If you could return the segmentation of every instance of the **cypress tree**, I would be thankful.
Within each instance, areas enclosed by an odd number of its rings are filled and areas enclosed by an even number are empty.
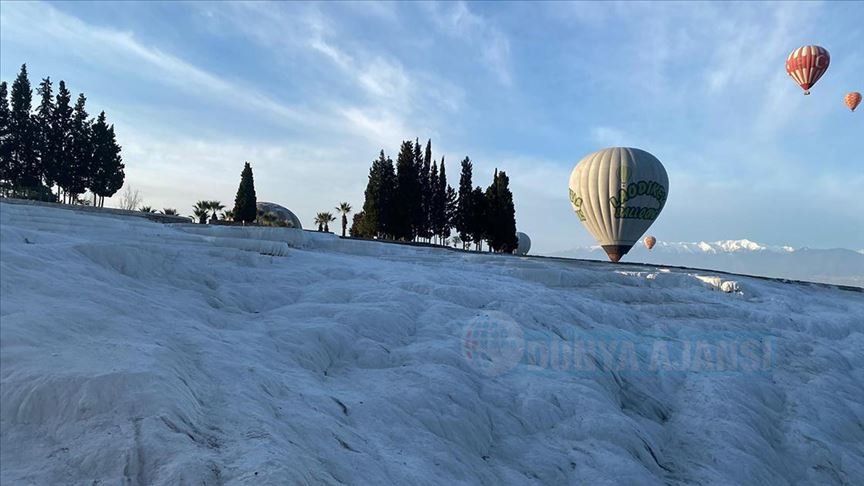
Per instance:
[[[125,179],[125,169],[120,153],[121,149],[116,140],[113,125],[108,126],[104,110],[102,111],[93,126],[92,134],[93,148],[93,173],[90,187],[96,197],[93,205],[104,206],[104,198],[112,196],[121,188]]]
[[[7,188],[7,184],[9,180],[11,167],[10,138],[10,113],[8,101],[8,90],[6,82],[0,82],[0,187],[5,195]]]
[[[444,240],[449,236],[451,224],[451,214],[450,201],[448,198],[448,190],[452,190],[447,183],[446,172],[444,157],[442,157],[442,161],[440,165],[440,169],[433,165],[433,169],[430,174],[430,178],[433,182],[432,186],[433,200],[432,229],[433,234],[439,239],[439,243],[444,244]]]
[[[438,176],[438,181],[435,188],[436,192],[437,206],[437,220],[436,233],[440,238],[443,244],[444,240],[449,237],[453,219],[453,214],[455,210],[456,194],[452,187],[450,187],[447,181],[445,162],[443,155]]]
[[[245,162],[244,168],[241,174],[241,179],[235,199],[235,205],[233,211],[235,221],[240,221],[244,223],[251,223],[256,219],[257,213],[257,200],[254,185],[254,176],[249,162]]]
[[[52,187],[55,181],[52,179],[57,161],[57,145],[55,140],[53,127],[54,115],[54,104],[52,84],[49,77],[43,79],[37,91],[41,95],[41,100],[40,104],[37,108],[35,119],[36,123],[36,132],[38,136],[38,144],[40,163],[42,173],[40,176],[44,179],[47,186]]]
[[[379,226],[379,220],[380,208],[379,203],[381,187],[381,167],[385,159],[385,155],[382,148],[378,159],[373,161],[370,168],[366,187],[364,193],[364,202],[362,211],[354,215],[355,223],[352,227],[352,231],[354,231],[359,214],[363,213],[364,222],[372,227],[376,228],[376,234]]]
[[[72,118],[73,110],[70,105],[71,99],[71,93],[62,79],[59,83],[54,107],[51,137],[54,147],[56,164],[48,168],[47,178],[58,185],[58,196],[61,190],[65,191],[72,183],[72,174],[71,161],[73,157],[72,130]]]
[[[498,173],[496,188],[497,186],[497,246],[496,251],[500,251],[508,253],[514,252],[518,246],[518,238],[516,232],[515,206],[512,193],[509,188],[509,179],[505,172]]]
[[[491,249],[497,251],[499,244],[500,213],[498,187],[498,181],[499,177],[497,167],[493,176],[493,181],[487,188],[485,192],[485,214],[483,214],[483,222],[486,230],[485,236]]]
[[[379,204],[381,209],[379,215],[379,231],[384,235],[393,235],[396,215],[396,211],[394,207],[397,195],[397,181],[395,165],[392,159],[388,156],[384,161],[381,171],[381,190]]]
[[[488,229],[487,219],[488,205],[484,191],[480,186],[477,186],[470,195],[472,207],[468,217],[469,221],[469,231],[471,238],[475,243],[475,249],[482,251],[482,241],[487,237]]]
[[[440,224],[439,209],[443,203],[438,196],[438,189],[439,179],[437,161],[433,161],[429,172],[428,181],[428,206],[427,210],[428,230],[431,237],[437,237],[439,233],[438,229]]]
[[[472,194],[473,190],[472,181],[472,174],[473,166],[467,155],[461,163],[461,169],[457,207],[454,220],[454,224],[462,242],[466,245],[471,242],[471,235],[472,231],[471,220],[473,216],[473,199]]]
[[[451,186],[447,184],[446,191],[446,200],[445,225],[442,232],[442,236],[445,238],[449,237],[451,230],[455,224],[458,211],[458,196],[456,190]]]
[[[364,200],[363,211],[363,228],[368,232],[368,236],[384,237],[392,234],[393,204],[395,189],[395,171],[392,159],[386,156],[382,149],[378,159],[373,161],[369,174]]]
[[[419,138],[416,138],[413,146],[414,152],[412,168],[408,174],[412,179],[411,184],[413,191],[408,192],[410,229],[410,233],[407,239],[412,240],[422,236],[425,225],[425,217],[423,205],[423,187],[422,176],[423,158],[422,147],[419,142]]]
[[[38,155],[36,149],[36,134],[34,128],[35,124],[31,116],[32,100],[32,91],[25,64],[21,68],[18,76],[12,85],[11,98],[11,107],[9,128],[10,132],[10,159],[8,179],[14,191],[19,188],[32,189],[39,185],[41,172],[38,166]]]
[[[432,236],[432,213],[433,215],[432,201],[433,197],[431,175],[432,152],[431,145],[431,139],[428,139],[426,145],[425,152],[419,173],[419,179],[421,187],[420,196],[421,194],[421,209],[419,217],[419,221],[418,236],[422,238],[427,239]]]
[[[109,128],[109,134],[108,138],[109,142],[110,152],[113,156],[112,162],[108,167],[108,174],[107,184],[102,188],[103,192],[100,196],[100,207],[104,207],[104,198],[112,196],[123,187],[125,179],[125,166],[122,162],[121,151],[121,147],[116,141],[114,126],[113,123]]]
[[[68,164],[70,176],[66,190],[69,194],[69,203],[74,204],[79,194],[85,192],[92,178],[92,161],[93,157],[92,130],[91,123],[85,110],[86,98],[84,94],[80,93],[74,108],[71,124],[71,156]]]
[[[396,164],[396,178],[395,191],[393,203],[392,234],[395,239],[412,240],[416,234],[417,222],[422,212],[421,202],[420,187],[416,162],[421,161],[420,152],[412,142],[409,140],[402,143]]]
[[[373,160],[369,172],[367,184],[364,194],[363,215],[363,222],[367,228],[374,228],[374,233],[380,236],[382,225],[381,219],[382,205],[382,191],[383,169],[386,162],[386,158],[383,149],[381,149],[378,160]],[[356,226],[357,218],[359,213],[354,215],[355,223],[352,227]]]

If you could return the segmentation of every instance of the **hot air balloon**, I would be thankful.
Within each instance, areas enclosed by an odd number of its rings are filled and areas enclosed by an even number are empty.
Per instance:
[[[648,152],[637,148],[615,147],[601,150],[588,155],[581,160],[572,171],[569,182],[569,195],[571,204],[577,216],[606,252],[611,261],[616,262],[632,248],[661,212],[667,200],[669,186],[667,173],[658,159]]]
[[[654,236],[650,235],[645,237],[644,242],[645,245],[648,250],[652,250],[656,243],[656,239]]]
[[[854,112],[856,108],[862,100],[862,95],[858,92],[851,92],[846,94],[844,98],[845,103],[850,109],[850,110]]]
[[[826,71],[830,63],[830,56],[827,50],[822,47],[814,45],[808,45],[796,49],[791,52],[787,58],[786,63],[786,71],[803,90],[805,95],[810,95],[809,89],[816,84],[816,83]]]
[[[530,251],[531,245],[531,241],[528,235],[522,232],[517,232],[518,244],[517,248],[515,252],[518,255],[526,255]]]

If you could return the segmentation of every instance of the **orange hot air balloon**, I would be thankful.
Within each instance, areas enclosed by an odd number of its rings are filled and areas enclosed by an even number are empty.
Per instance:
[[[844,98],[845,103],[850,109],[850,110],[854,112],[856,108],[862,100],[862,95],[858,92],[851,92],[846,94]]]
[[[791,52],[787,58],[786,63],[786,70],[789,75],[804,91],[804,95],[810,95],[809,90],[822,76],[828,68],[830,61],[830,56],[827,50],[822,47],[814,45],[808,45],[796,49]]]
[[[656,238],[650,235],[645,237],[644,242],[645,245],[647,249],[652,250],[656,243]]]

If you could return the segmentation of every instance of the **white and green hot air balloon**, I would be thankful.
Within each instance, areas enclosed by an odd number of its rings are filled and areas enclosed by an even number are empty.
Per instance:
[[[531,246],[531,239],[526,233],[522,232],[517,232],[516,234],[518,242],[517,247],[514,253],[518,255],[527,255],[530,250]]]
[[[667,173],[660,161],[650,153],[636,148],[614,147],[601,150],[588,155],[581,160],[572,171],[569,182],[569,199],[577,216],[606,252],[611,261],[618,262],[641,237],[656,219],[666,203],[669,187]]]

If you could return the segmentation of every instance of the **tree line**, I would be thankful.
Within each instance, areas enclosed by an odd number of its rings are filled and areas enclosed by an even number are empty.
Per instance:
[[[113,124],[108,124],[104,110],[95,119],[90,118],[85,108],[86,96],[80,92],[74,106],[70,105],[72,96],[63,80],[59,81],[56,97],[50,77],[43,78],[36,91],[40,98],[39,105],[33,110],[33,94],[25,63],[8,92],[6,81],[0,83],[0,192],[6,196],[62,202],[71,204],[80,203],[79,196],[90,190],[93,194],[93,205],[104,206],[104,199],[113,195],[123,186],[125,174],[120,147],[117,142]],[[56,185],[57,193],[52,192]]]
[[[480,186],[473,187],[473,164],[467,155],[462,161],[458,192],[448,184],[444,156],[440,162],[432,158],[431,140],[427,141],[425,148],[417,139],[402,141],[396,163],[382,150],[370,168],[362,211],[354,215],[350,236],[409,241],[424,241],[444,244],[454,228],[464,248],[469,248],[473,241],[475,249],[482,250],[482,242],[487,241],[491,251],[512,253],[517,247],[515,208],[507,174],[496,169],[492,182],[485,190]]]

